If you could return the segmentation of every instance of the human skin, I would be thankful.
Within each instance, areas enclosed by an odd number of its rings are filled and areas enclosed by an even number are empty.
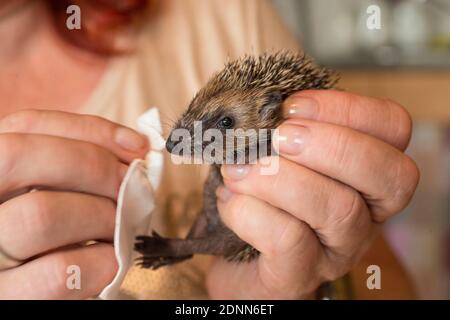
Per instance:
[[[113,235],[115,201],[119,184],[131,160],[144,155],[148,149],[144,139],[135,132],[101,118],[78,115],[74,113],[91,94],[107,65],[107,60],[87,53],[66,44],[56,35],[44,10],[37,1],[34,7],[30,6],[0,21],[0,69],[0,153],[2,157],[0,164],[0,245],[11,257],[28,260],[24,265],[0,272],[0,298],[29,298],[42,299],[87,298],[97,295],[113,278],[117,268],[111,243]],[[419,175],[411,160],[402,153],[408,142],[411,131],[410,119],[404,109],[392,102],[329,91],[301,93],[318,101],[320,111],[316,118],[308,120],[304,99],[296,114],[292,114],[281,132],[288,133],[297,128],[308,128],[299,155],[290,155],[283,152],[279,175],[271,177],[257,177],[252,169],[244,179],[232,179],[232,168],[224,168],[225,183],[232,194],[220,190],[220,212],[224,222],[245,240],[261,250],[262,256],[253,264],[228,264],[219,259],[208,274],[208,289],[212,298],[305,298],[324,279],[332,279],[348,270],[357,268],[356,260],[371,243],[378,225],[403,208],[414,190]],[[66,290],[66,267],[73,264],[80,265],[84,276],[81,290]],[[383,264],[383,270],[397,274],[401,273],[393,258]],[[103,240],[94,246],[80,247],[78,243],[92,239]],[[298,98],[292,98],[284,105],[289,109]],[[35,186],[42,191],[28,193]],[[28,22],[40,20],[38,27]],[[64,110],[66,113],[38,109]],[[259,185],[254,191],[248,189],[253,185]],[[276,185],[276,179],[287,182]],[[22,111],[31,107],[36,110]]]
[[[74,113],[90,95],[104,72],[108,60],[71,46],[59,38],[41,1],[32,1],[12,14],[4,15],[5,7],[0,6],[0,37],[2,41],[0,48],[0,152],[0,168],[2,179],[0,195],[0,247],[15,259],[26,259],[27,263],[16,268],[0,271],[0,299],[80,299],[94,296],[113,279],[117,266],[112,245],[116,198],[119,185],[131,159],[143,157],[149,148],[146,139],[132,130],[98,117],[82,116]],[[83,273],[81,290],[67,290],[65,283],[68,265],[79,265]],[[103,240],[98,244],[84,249],[77,243],[94,239]],[[35,186],[52,191],[24,193]],[[64,113],[56,110],[71,111]]]
[[[209,275],[208,286],[211,296],[218,298],[280,298],[295,299],[308,297],[324,281],[334,280],[350,271],[369,248],[377,235],[383,222],[403,209],[409,202],[416,188],[419,178],[419,172],[413,160],[403,153],[409,142],[411,134],[411,120],[406,110],[392,101],[366,97],[331,90],[327,91],[305,91],[294,95],[286,100],[283,106],[287,120],[280,126],[278,135],[280,160],[279,171],[274,175],[261,175],[259,165],[230,165],[222,167],[225,187],[218,189],[218,208],[224,223],[240,237],[261,252],[259,259],[251,263],[237,266],[220,259],[214,265]]]
[[[97,117],[79,115],[55,111],[29,111],[17,112],[0,119],[0,173],[2,180],[0,187],[0,246],[10,257],[27,262],[15,268],[0,271],[0,299],[75,299],[95,296],[112,280],[117,269],[112,243],[117,192],[128,165],[133,158],[143,157],[148,148],[144,138],[130,129]],[[78,265],[82,271],[81,290],[70,290],[66,287],[67,269],[71,265]],[[97,244],[84,247],[79,244],[91,240],[100,240]],[[27,192],[32,188],[38,188],[37,192]]]

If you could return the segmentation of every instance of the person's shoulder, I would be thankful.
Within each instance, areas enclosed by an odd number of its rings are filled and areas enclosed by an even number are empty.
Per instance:
[[[213,73],[221,69],[226,62],[247,54],[257,55],[267,51],[298,48],[296,41],[284,26],[281,19],[268,0],[164,0],[160,0],[157,7],[152,15],[148,17],[137,54],[137,70],[147,82],[154,80],[153,87],[157,87],[161,81],[161,75],[165,75],[164,84],[167,90],[180,96],[184,91],[188,92],[187,96],[191,97],[209,78]]]
[[[258,41],[256,28],[258,7],[262,1],[254,0],[243,1],[237,0],[229,0],[225,1],[217,0],[189,0],[185,1],[178,1],[177,5],[181,6],[184,18],[190,20],[195,36],[201,39],[205,45],[205,49],[208,50],[214,45],[225,52],[228,57],[236,57],[246,53],[257,53],[259,45]]]
[[[270,0],[229,0],[225,1],[219,0],[185,0],[181,1],[173,1],[173,11],[181,13],[180,19],[188,21],[192,36],[191,39],[196,40],[207,50],[215,46],[226,54],[227,58],[233,58],[248,54],[259,54],[265,51],[273,51],[283,49],[299,49],[298,43],[287,28]]]

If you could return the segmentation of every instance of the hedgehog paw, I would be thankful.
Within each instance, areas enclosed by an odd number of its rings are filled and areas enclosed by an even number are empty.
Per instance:
[[[181,262],[192,257],[193,256],[173,257],[151,257],[143,256],[136,259],[137,265],[143,268],[155,270],[161,267],[174,264],[180,262]]]

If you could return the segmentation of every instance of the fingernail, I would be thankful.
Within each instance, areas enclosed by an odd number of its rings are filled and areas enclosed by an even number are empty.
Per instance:
[[[232,193],[228,188],[224,186],[219,186],[216,191],[216,195],[219,201],[226,202],[229,200],[232,195]]]
[[[298,155],[301,151],[305,143],[306,138],[309,133],[307,128],[302,126],[296,125],[284,125],[279,128],[277,136],[278,150],[282,153],[289,155]]]
[[[247,165],[224,165],[221,167],[221,171],[222,175],[225,179],[238,180],[244,179],[247,175],[249,171],[249,166]]]
[[[118,127],[120,128],[116,129],[115,136],[115,140],[117,144],[126,149],[130,151],[135,151],[133,152],[140,151],[146,144],[146,138],[143,136],[128,128],[122,127]]]
[[[284,116],[287,118],[295,118],[312,119],[316,119],[318,112],[318,104],[316,100],[311,98],[300,96],[292,96],[286,100],[284,111]]]

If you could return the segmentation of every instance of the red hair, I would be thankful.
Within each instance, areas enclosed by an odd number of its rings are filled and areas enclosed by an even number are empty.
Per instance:
[[[149,12],[149,7],[155,1],[147,0],[47,0],[57,29],[68,41],[77,46],[101,54],[112,54],[130,51],[130,40],[136,32],[145,13]],[[76,5],[80,7],[81,15],[81,29],[69,30],[66,25],[66,21],[69,16],[66,11],[70,5]]]

